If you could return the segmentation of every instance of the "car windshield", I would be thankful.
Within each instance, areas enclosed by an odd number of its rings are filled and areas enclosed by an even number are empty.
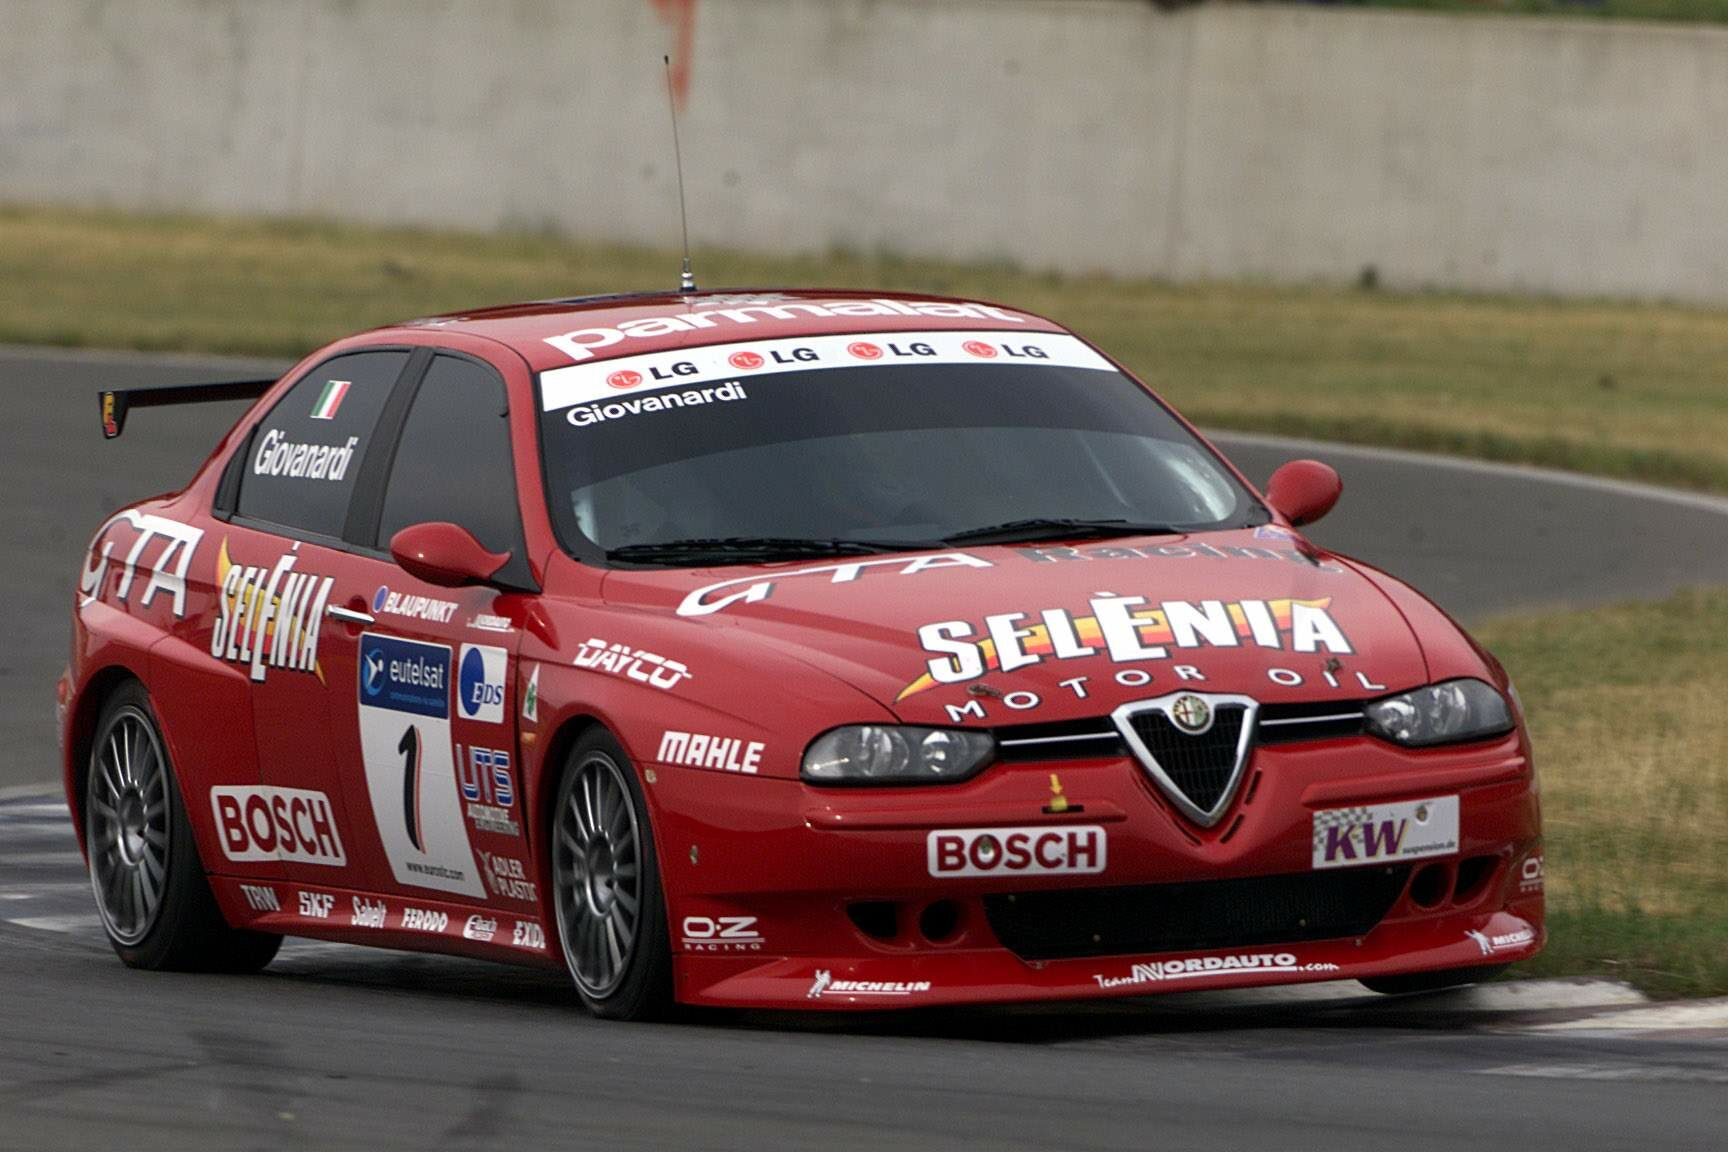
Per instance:
[[[1266,510],[1165,408],[1076,337],[1053,334],[932,332],[788,339],[712,346],[555,369],[541,374],[542,436],[551,516],[566,548],[582,558],[677,566],[932,546],[1239,527],[1266,522]]]

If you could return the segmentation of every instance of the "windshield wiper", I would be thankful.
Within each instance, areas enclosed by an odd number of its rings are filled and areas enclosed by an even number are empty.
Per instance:
[[[709,557],[735,563],[751,560],[793,559],[808,557],[851,556],[922,550],[941,546],[940,542],[918,541],[878,541],[835,538],[755,537],[730,537],[726,538],[697,538],[630,544],[606,551],[607,559],[641,563],[696,564]]]
[[[983,544],[1042,541],[1075,538],[1094,538],[1137,535],[1169,535],[1183,532],[1187,529],[1165,524],[1139,523],[1121,519],[1094,519],[1037,517],[1011,521],[1000,524],[964,530],[944,536],[943,541],[948,544]]]

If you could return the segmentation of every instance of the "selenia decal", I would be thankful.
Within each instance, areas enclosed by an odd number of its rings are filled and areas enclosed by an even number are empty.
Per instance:
[[[452,653],[448,646],[423,643],[368,632],[361,635],[357,690],[361,750],[376,826],[397,883],[479,897],[485,893],[464,823],[452,748],[450,712]]]
[[[278,557],[270,567],[235,564],[230,558],[227,539],[222,540],[217,559],[218,617],[212,635],[210,654],[219,659],[250,666],[250,680],[263,682],[270,667],[323,675],[317,661],[319,632],[334,578],[296,570],[299,557],[293,550]]]
[[[1044,609],[1033,624],[1022,611],[985,616],[981,626],[965,620],[930,623],[917,630],[924,649],[939,656],[927,662],[927,672],[906,686],[896,699],[902,700],[941,684],[957,684],[979,679],[992,669],[1007,672],[1051,659],[1064,660],[1106,655],[1115,664],[1168,659],[1173,650],[1251,645],[1308,654],[1319,651],[1348,654],[1354,649],[1328,612],[1331,598],[1224,601],[1165,601],[1152,607],[1140,596],[1098,596],[1090,600],[1090,614],[1077,617],[1065,609]]]

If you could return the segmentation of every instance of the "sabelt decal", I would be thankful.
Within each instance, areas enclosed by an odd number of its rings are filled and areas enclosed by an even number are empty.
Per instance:
[[[896,558],[852,561],[776,572],[772,578],[748,577],[733,579],[704,586],[687,594],[677,609],[678,616],[693,617],[711,615],[734,605],[759,603],[769,598],[780,583],[793,579],[826,576],[829,584],[851,583],[868,573],[908,576],[923,572],[960,567],[985,570],[994,566],[988,560],[957,552],[918,556],[912,559]]]
[[[575,666],[605,672],[664,690],[670,690],[693,675],[685,664],[642,649],[633,649],[621,643],[610,643],[598,638],[591,638],[578,647],[574,660]]]
[[[333,807],[324,792],[268,786],[217,786],[210,789],[210,800],[219,842],[226,857],[235,862],[279,861],[336,867],[345,866],[346,856]]]
[[[251,680],[262,683],[270,668],[313,673],[323,680],[317,657],[320,629],[334,578],[297,570],[298,554],[291,551],[280,556],[268,567],[237,564],[230,559],[227,539],[222,540],[217,557],[218,617],[212,632],[210,652],[215,658],[249,667]]]
[[[504,648],[467,644],[461,647],[458,665],[458,698],[462,717],[485,723],[499,723],[503,721],[509,655]]]
[[[186,615],[186,574],[205,531],[163,517],[128,509],[113,516],[100,527],[93,538],[79,584],[83,604],[100,597],[116,542],[108,538],[111,528],[124,521],[136,535],[121,564],[121,576],[114,594],[117,603],[128,603],[138,565],[153,544],[158,546],[148,561],[150,575],[137,601],[138,608],[148,607],[159,592],[169,593],[174,617],[180,618]]]
[[[1105,656],[1114,663],[1167,660],[1173,651],[1215,647],[1251,646],[1302,653],[1353,653],[1352,645],[1328,612],[1332,598],[1223,601],[1165,601],[1150,606],[1146,597],[1104,595],[1090,599],[1088,615],[1077,616],[1064,609],[1045,609],[1033,616],[1024,612],[992,614],[979,623],[961,619],[923,625],[917,632],[925,651],[936,654],[924,674],[906,686],[896,698],[900,701],[941,684],[959,684],[979,679],[991,671],[1009,672],[1045,661]]]
[[[1445,796],[1422,800],[1318,811],[1312,816],[1312,868],[1325,869],[1449,855],[1459,852],[1460,810],[1458,796]]]
[[[932,878],[986,877],[1008,875],[1095,875],[1106,871],[1108,842],[1104,827],[1096,825],[1049,825],[1045,826],[941,830],[931,831],[927,837],[927,867]]]
[[[719,330],[767,321],[791,321],[803,318],[898,316],[990,320],[1024,325],[1026,318],[987,304],[963,302],[840,299],[825,301],[748,299],[727,307],[706,307],[700,302],[686,312],[627,320],[614,327],[597,327],[573,330],[544,340],[578,363],[591,359],[596,351],[632,339],[653,338],[702,330]]]
[[[351,901],[351,910],[349,920],[350,926],[374,929],[383,929],[386,925],[389,912],[388,905],[382,900],[357,896],[352,896]]]
[[[813,336],[692,347],[549,370],[541,374],[542,402],[547,412],[568,410],[567,420],[577,426],[596,422],[591,407],[617,404],[625,393],[635,396],[697,386],[741,390],[753,379],[784,372],[806,372],[911,362],[945,365],[1012,363],[1113,372],[1115,366],[1078,338],[1068,334],[1025,334],[997,331],[915,331],[843,336]]]
[[[357,689],[361,751],[374,820],[394,877],[399,884],[478,897],[485,894],[464,822],[451,733],[452,648],[368,632],[360,636]]]
[[[1286,952],[1232,954],[1133,964],[1126,975],[1093,974],[1097,987],[1108,988],[1204,978],[1225,974],[1249,972],[1285,974],[1307,972],[1330,972],[1340,970],[1337,964],[1318,962],[1305,964],[1294,954]]]

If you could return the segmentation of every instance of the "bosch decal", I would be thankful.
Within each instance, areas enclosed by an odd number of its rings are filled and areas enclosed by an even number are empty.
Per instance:
[[[926,840],[928,874],[938,878],[984,877],[1003,875],[1087,875],[1103,873],[1106,869],[1108,841],[1104,827],[1096,825],[1062,825],[1056,826],[945,830],[931,831]]]
[[[279,861],[337,867],[346,865],[346,857],[333,808],[325,792],[268,786],[217,786],[210,789],[210,801],[220,845],[227,859],[238,862]]]

